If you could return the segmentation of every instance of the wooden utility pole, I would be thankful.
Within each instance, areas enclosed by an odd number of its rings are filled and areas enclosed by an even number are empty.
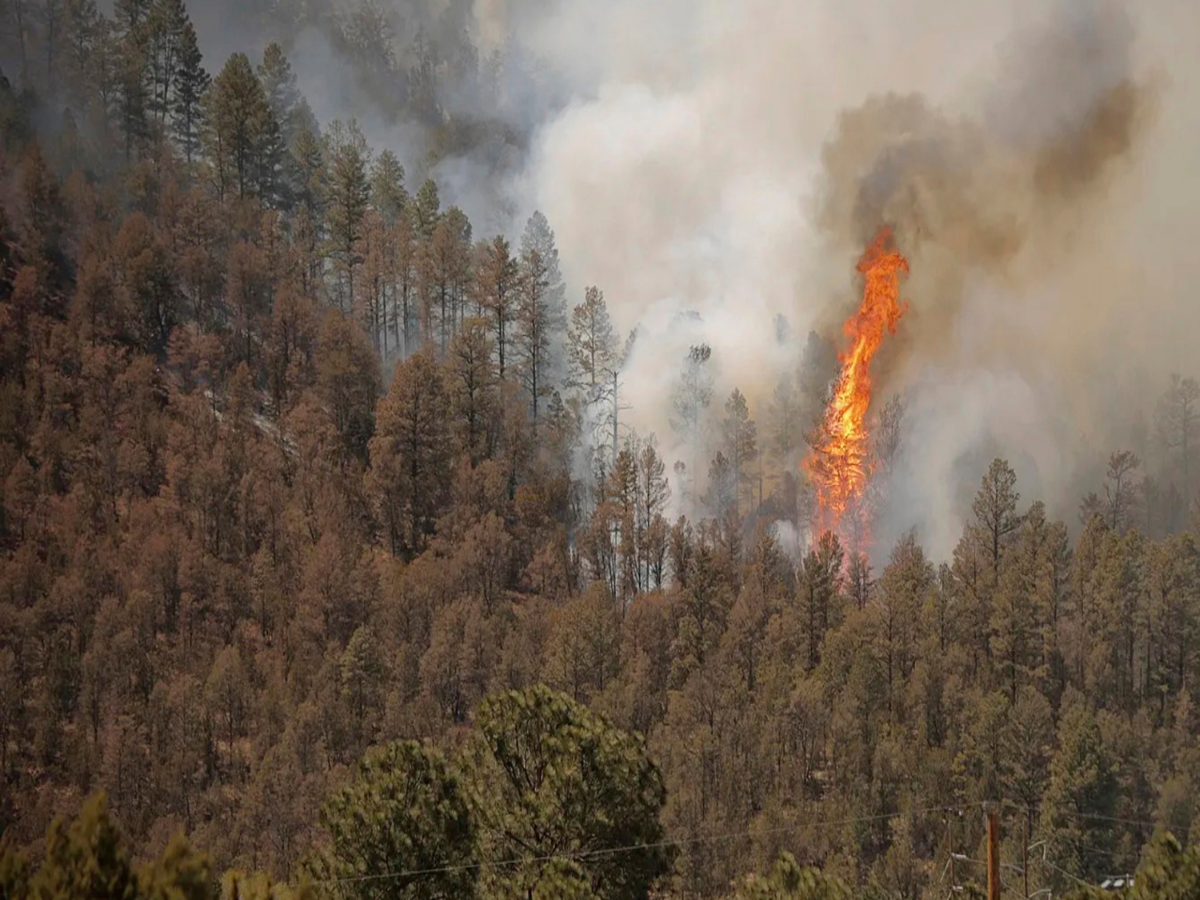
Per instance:
[[[951,811],[948,822],[948,845],[950,876],[950,880],[952,891],[957,889],[957,884],[956,869],[954,851],[953,828],[953,813]]]
[[[1029,820],[1027,811],[1023,818],[1023,836],[1022,859],[1022,871],[1024,883],[1024,894],[1025,900],[1029,898],[1028,850],[1029,844]]]
[[[987,860],[988,882],[988,900],[1000,900],[1001,887],[1000,882],[999,835],[999,824],[998,813],[990,809],[987,815]]]

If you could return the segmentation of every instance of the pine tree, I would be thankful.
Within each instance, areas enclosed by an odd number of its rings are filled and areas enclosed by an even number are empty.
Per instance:
[[[370,150],[356,122],[352,120],[348,125],[336,121],[325,139],[325,166],[327,174],[327,223],[330,254],[340,275],[337,294],[340,307],[347,312],[353,309],[355,269],[361,261],[359,247],[370,199],[369,169],[371,162]]]
[[[1110,454],[1106,476],[1104,510],[1105,517],[1110,529],[1122,535],[1133,525],[1137,512],[1139,483],[1135,474],[1141,464],[1140,460],[1131,450]]]
[[[1058,749],[1051,763],[1049,783],[1042,802],[1041,830],[1058,856],[1057,865],[1076,878],[1095,880],[1108,871],[1119,830],[1113,820],[1116,815],[1119,792],[1116,764],[1106,743],[1095,714],[1080,702],[1066,710],[1058,726]]]
[[[252,196],[254,192],[264,127],[269,117],[269,109],[261,84],[255,75],[245,54],[237,53],[231,57],[213,82],[205,98],[206,147],[219,197],[223,198],[232,190],[240,200]]]
[[[367,215],[364,235],[360,245],[364,263],[362,279],[361,304],[360,314],[367,325],[377,352],[383,360],[389,357],[389,306],[394,280],[395,253],[391,238],[392,234],[377,211],[371,210]]]
[[[706,344],[692,345],[685,357],[671,399],[673,414],[670,418],[670,425],[685,445],[689,445],[693,455],[693,461],[699,457],[701,436],[705,415],[713,397],[713,375],[709,367],[713,350]]]
[[[726,414],[722,424],[722,440],[724,452],[731,464],[738,492],[738,504],[740,509],[742,498],[746,499],[748,507],[753,505],[755,475],[752,468],[758,457],[757,429],[754,420],[750,418],[746,398],[736,387],[724,406]]]
[[[421,351],[397,366],[389,392],[379,405],[376,432],[370,443],[371,470],[368,474],[368,488],[376,504],[389,546],[394,554],[409,558],[421,552],[433,532],[449,486],[445,474],[452,452],[450,436],[450,403],[443,373],[428,352]]]
[[[394,153],[389,149],[384,149],[376,159],[371,174],[370,184],[372,205],[379,211],[388,225],[394,227],[400,216],[409,214],[409,198],[404,186],[405,170]]]
[[[375,430],[376,408],[381,385],[378,361],[366,337],[350,318],[330,309],[325,317],[319,333],[316,360],[317,387],[319,396],[330,412],[334,427],[348,454],[366,461],[368,444]]]
[[[382,689],[387,670],[378,642],[370,625],[362,625],[354,631],[339,661],[343,701],[351,713],[350,718],[354,732],[354,741],[361,749],[368,737],[374,733],[375,724],[382,710]]]
[[[568,697],[541,687],[495,695],[482,702],[477,717],[477,733],[469,752],[469,770],[481,840],[480,858],[495,861],[526,857],[533,861],[521,866],[485,865],[483,876],[501,896],[588,896],[627,900],[647,896],[650,887],[670,869],[672,855],[664,842],[659,813],[666,798],[662,778],[640,738],[622,732]],[[621,854],[605,852],[620,847]]]
[[[116,95],[118,118],[124,141],[124,151],[126,162],[132,162],[141,151],[149,135],[149,121],[147,117],[147,92],[145,82],[144,54],[139,43],[134,43],[116,61]]]
[[[980,488],[972,505],[974,520],[967,525],[954,552],[953,572],[964,598],[964,629],[972,655],[972,675],[982,675],[981,664],[990,658],[991,648],[990,638],[993,600],[1000,578],[1002,560],[1022,520],[1016,511],[1019,495],[1015,489],[1016,476],[1006,461],[995,458],[982,480]]]
[[[101,15],[97,27],[94,52],[91,57],[91,65],[87,75],[92,83],[93,92],[90,118],[104,149],[116,163],[112,150],[116,145],[116,139],[121,133],[121,94],[122,74],[125,64],[122,38],[113,21]]]
[[[607,381],[607,371],[611,369],[618,352],[617,340],[608,312],[602,291],[593,286],[586,289],[584,301],[573,309],[567,331],[567,341],[569,364],[569,383],[583,394],[585,404],[597,403],[602,397]]]
[[[662,587],[668,528],[664,516],[670,499],[671,491],[666,475],[666,466],[658,452],[655,437],[651,435],[637,456],[638,506],[636,521],[637,533],[637,547],[641,565],[640,581],[642,590]]]
[[[472,227],[470,221],[462,210],[455,206],[448,209],[442,218],[453,252],[450,258],[450,305],[449,316],[452,330],[465,319],[473,275],[471,254],[472,240]]]
[[[723,452],[718,451],[710,463],[708,475],[708,487],[703,499],[717,522],[725,521],[728,516],[737,515],[737,483],[732,464]]]
[[[393,742],[370,749],[355,769],[352,781],[325,801],[320,812],[320,825],[329,836],[329,846],[316,868],[331,879],[340,879],[339,895],[351,900],[375,900],[382,895],[373,881],[363,879],[363,874],[391,870],[437,870],[429,876],[391,879],[384,895],[397,900],[413,900],[429,896],[472,898],[479,870],[474,864],[475,836],[466,791],[440,753],[413,742]]]
[[[851,553],[847,566],[847,594],[856,609],[861,610],[865,609],[870,600],[875,583],[871,575],[871,566],[865,553]]]
[[[1101,553],[1108,529],[1101,515],[1095,515],[1086,522],[1082,532],[1076,541],[1071,559],[1070,581],[1071,608],[1069,613],[1070,627],[1064,630],[1069,638],[1066,653],[1069,660],[1072,680],[1077,689],[1084,690],[1091,653],[1100,636],[1101,618],[1096,573],[1101,561]]]
[[[116,96],[120,126],[124,140],[126,162],[131,161],[141,149],[149,135],[149,123],[150,101],[148,79],[149,38],[147,24],[153,0],[115,0],[114,11],[115,35],[119,43],[116,62]]]
[[[259,167],[260,190],[267,203],[290,209],[295,200],[290,168],[291,152],[295,146],[301,125],[300,96],[290,64],[279,45],[273,42],[267,46],[257,70],[269,111],[265,119]]]
[[[779,378],[768,406],[767,425],[764,443],[771,460],[781,469],[788,467],[793,461],[801,446],[804,427],[801,421],[801,407],[799,393],[792,373],[786,372]]]
[[[972,505],[975,521],[976,534],[993,575],[992,581],[993,585],[998,581],[1001,561],[1010,539],[1020,526],[1021,518],[1016,511],[1019,495],[1015,489],[1016,477],[1008,462],[995,458],[983,479],[980,490]]]
[[[440,221],[435,229],[430,243],[421,249],[419,267],[425,279],[429,281],[427,292],[431,306],[430,316],[436,315],[441,347],[443,354],[454,331],[456,318],[455,288],[459,268],[465,264],[464,255],[467,251],[455,236],[452,221],[447,217]],[[406,223],[405,227],[411,237],[412,227]]]
[[[466,320],[449,345],[448,356],[449,390],[459,445],[465,449],[473,464],[477,465],[491,453],[489,437],[495,430],[493,421],[498,408],[496,363],[493,356],[494,344],[489,336],[487,323],[483,319],[471,317]]]
[[[427,243],[431,238],[439,218],[440,202],[437,186],[433,180],[427,178],[422,184],[416,196],[412,207],[414,228],[418,239],[423,243]]]
[[[286,56],[278,43],[273,42],[265,48],[262,61],[257,68],[257,74],[262,84],[266,99],[279,126],[285,149],[290,150],[294,147],[300,124],[301,110],[301,99],[295,75]]]
[[[19,226],[17,246],[25,263],[36,270],[43,285],[57,290],[65,284],[70,273],[69,260],[65,243],[67,214],[58,185],[38,142],[34,140],[28,144],[21,167],[19,186]]]
[[[1093,573],[1099,615],[1098,622],[1099,640],[1093,641],[1091,649],[1094,668],[1088,683],[1089,694],[1104,699],[1112,708],[1123,708],[1131,715],[1135,709],[1142,684],[1139,668],[1139,650],[1144,644],[1143,598],[1145,594],[1142,575],[1146,571],[1144,538],[1134,530],[1122,537],[1109,529],[1101,543],[1098,564]]]
[[[1035,812],[1044,795],[1049,775],[1049,767],[1054,745],[1054,718],[1052,706],[1043,695],[1033,687],[1026,685],[1020,691],[1012,706],[1001,735],[1002,756],[1000,768],[1002,795],[1025,808],[1024,818],[1031,834],[1037,826]]]
[[[1042,657],[1047,667],[1048,681],[1045,692],[1056,708],[1066,688],[1068,675],[1064,650],[1063,636],[1070,616],[1069,604],[1071,549],[1066,525],[1059,520],[1049,524],[1043,546],[1038,591],[1039,616],[1045,624],[1042,636]]]
[[[402,216],[397,221],[393,234],[393,245],[395,249],[395,259],[396,295],[393,307],[393,325],[397,346],[404,357],[412,352],[416,344],[413,336],[417,320],[416,310],[417,288],[423,249],[417,243],[412,222],[408,216]]]
[[[511,256],[508,241],[502,236],[498,236],[480,246],[477,271],[476,296],[478,305],[490,314],[494,331],[498,365],[498,374],[501,380],[512,374],[511,369],[506,369],[509,358],[512,324],[518,300],[518,261]]]
[[[857,895],[840,879],[813,867],[800,867],[791,852],[783,851],[767,876],[750,876],[739,886],[733,900],[848,900]]]
[[[95,0],[67,0],[63,25],[63,48],[62,57],[66,88],[70,96],[82,99],[86,104],[95,94],[97,88],[93,80],[98,68],[95,56],[101,44],[102,32],[105,24],[98,10]]]
[[[202,64],[202,55],[199,48],[194,27],[189,21],[181,32],[177,49],[178,63],[174,73],[172,113],[172,122],[176,141],[189,166],[195,162],[201,149],[204,123],[204,110],[203,101],[212,80]]]
[[[148,71],[148,95],[147,106],[157,132],[165,133],[169,125],[173,106],[173,96],[184,54],[188,52],[189,31],[191,24],[183,0],[155,0],[148,12],[146,20]]]
[[[66,0],[42,0],[39,11],[41,30],[40,36],[45,56],[45,66],[47,91],[53,97],[56,91],[62,52],[67,24],[67,15]]]
[[[536,430],[542,400],[550,394],[555,352],[561,345],[566,326],[563,287],[558,268],[558,255],[553,236],[545,219],[539,212],[528,220],[522,240],[519,294],[516,316],[516,351],[521,363],[521,375],[523,386],[529,397],[533,424]]]
[[[898,713],[905,685],[917,661],[919,616],[935,584],[935,572],[916,539],[915,531],[910,531],[898,541],[881,576],[876,594],[877,635],[886,679],[888,712],[894,716]]]
[[[319,132],[312,128],[302,128],[297,134],[290,161],[291,179],[291,191],[295,200],[318,225],[324,215],[328,190],[328,180]]]
[[[836,623],[839,603],[843,587],[843,573],[844,550],[834,532],[825,532],[818,540],[817,545],[804,556],[798,570],[800,609],[806,620],[807,667],[811,670],[820,662],[820,649],[829,628]]]
[[[102,794],[93,795],[84,805],[76,819],[68,825],[60,820],[52,826],[46,842],[46,860],[31,884],[31,895],[51,897],[91,897],[97,900],[134,900],[138,895],[137,878],[124,837],[109,813],[106,796]]]
[[[1049,536],[1042,503],[1035,503],[1026,515],[1010,552],[1006,557],[991,609],[992,655],[996,662],[999,674],[1012,702],[1016,702],[1019,690],[1024,684],[1039,683],[1044,673],[1041,669],[1041,635],[1045,624],[1042,619],[1043,610],[1038,600],[1046,547]]]
[[[291,200],[288,181],[286,175],[287,150],[284,135],[274,111],[268,105],[264,111],[256,150],[254,179],[256,194],[266,206],[290,208]]]
[[[414,61],[407,73],[407,94],[406,101],[407,111],[416,119],[431,128],[441,123],[441,109],[438,102],[437,63],[432,44],[424,27],[419,27],[409,50],[408,57]]]
[[[119,30],[124,34],[130,34],[140,29],[149,16],[154,0],[115,0],[114,7],[114,19]]]

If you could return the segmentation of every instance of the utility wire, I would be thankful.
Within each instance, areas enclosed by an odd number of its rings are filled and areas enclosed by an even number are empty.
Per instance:
[[[1117,851],[1111,850],[1106,850],[1092,845],[1086,844],[1067,836],[1061,835],[1057,835],[1053,840],[1062,842],[1072,847],[1077,850],[1108,858],[1110,862],[1118,859],[1120,855]]]
[[[903,810],[893,813],[843,819],[811,821],[772,829],[744,829],[739,831],[633,844],[615,847],[587,850],[572,854],[559,853],[486,862],[481,861],[436,867],[315,880],[309,883],[316,885],[355,883],[370,881],[410,878],[475,870],[487,867],[507,867],[557,861],[572,861],[637,852],[645,850],[720,842],[745,837],[764,835],[791,834],[810,827],[835,827],[872,822],[888,821],[907,815],[919,815],[937,812],[960,812],[963,806],[944,806]],[[970,807],[983,804],[966,804]]]
[[[1056,865],[1045,858],[1037,860],[1052,870],[1061,874],[1081,885],[1087,887],[1093,887],[1089,883]]]
[[[558,853],[486,862],[482,861],[417,869],[331,878],[310,882],[315,885],[324,885],[410,878],[475,870],[490,867],[501,868],[558,861],[577,861],[638,852],[646,850],[716,843],[747,837],[796,833],[806,828],[828,828],[891,820],[907,815],[919,815],[941,812],[960,812],[964,809],[988,805],[979,801],[962,805],[931,807],[903,810],[893,813],[833,820],[810,821],[769,829],[745,829],[733,832],[704,835],[581,851],[573,854]],[[1104,821],[1152,828],[1157,823],[1063,810],[1064,815],[1080,819]],[[1081,884],[1086,883],[1047,860],[1040,861]],[[1034,808],[1004,800],[1006,806],[1023,812],[1037,812]],[[1092,850],[1112,858],[1114,854],[1072,842],[1077,849]],[[980,865],[985,862],[960,856],[959,861]]]
[[[1120,824],[1140,826],[1153,829],[1157,827],[1158,823],[1149,821],[1086,813],[1069,810],[1061,810],[1061,814],[1067,817],[1073,817],[1079,819],[1110,822]],[[1037,809],[1006,800],[1001,804],[1023,812],[1037,813]]]

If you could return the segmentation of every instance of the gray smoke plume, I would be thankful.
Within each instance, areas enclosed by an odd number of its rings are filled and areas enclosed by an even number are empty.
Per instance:
[[[1073,458],[1079,439],[1090,431],[1085,408],[1095,409],[1100,393],[1075,394],[1071,379],[1079,350],[1087,350],[1088,321],[1100,315],[1129,315],[1119,294],[1098,294],[1071,287],[1071,268],[1082,260],[1105,266],[1096,246],[1104,242],[1104,218],[1117,212],[1113,196],[1154,126],[1158,82],[1133,70],[1135,29],[1125,9],[1110,1],[1058,6],[1037,28],[1013,35],[1002,49],[997,74],[972,114],[950,116],[919,95],[879,95],[840,115],[836,133],[823,150],[822,192],[817,221],[830,248],[848,253],[864,244],[884,222],[893,226],[914,272],[906,287],[913,309],[900,338],[882,359],[881,389],[908,387],[913,404],[904,463],[895,476],[885,520],[897,532],[919,522],[932,544],[943,551],[953,543],[975,479],[990,455],[1007,455],[1022,474],[1027,496],[1048,498],[1061,514],[1070,515],[1071,484],[1082,460]],[[1122,422],[1109,421],[1101,431],[1110,441],[1124,441]],[[1053,314],[1048,320],[1029,308],[1034,301]],[[1045,290],[1062,279],[1061,293],[1048,297]]]
[[[1133,27],[1125,11],[1114,2],[1097,1],[1055,8],[1054,17],[1033,33],[1014,36],[1003,52],[1000,69],[976,116],[951,117],[919,95],[879,95],[840,115],[836,136],[823,148],[823,195],[817,222],[832,245],[848,253],[864,245],[885,222],[895,227],[899,244],[911,255],[915,276],[910,286],[921,321],[906,330],[911,351],[923,359],[937,356],[954,335],[972,273],[986,277],[1011,290],[1034,285],[1058,268],[1088,236],[1088,220],[1104,213],[1103,202],[1152,119],[1154,92],[1132,72]]]
[[[215,74],[233,52],[244,52],[256,64],[267,42],[280,42],[296,76],[299,88],[322,127],[353,118],[374,150],[390,149],[405,167],[407,187],[414,193],[427,176],[436,180],[443,208],[456,204],[466,212],[479,236],[504,232],[516,238],[525,220],[515,220],[512,173],[522,167],[528,135],[564,104],[557,79],[537,71],[537,65],[512,34],[491,29],[470,0],[205,0],[188,4],[208,69]],[[437,45],[434,95],[441,110],[454,118],[454,129],[470,133],[432,162],[429,155],[439,123],[412,117],[404,107],[411,71],[420,64],[417,47]]]
[[[858,298],[853,264],[879,226],[891,223],[913,272],[903,287],[912,309],[877,361],[879,397],[902,391],[908,400],[905,434],[880,543],[916,523],[935,555],[949,553],[990,456],[1006,455],[1017,470],[1023,495],[1073,523],[1078,500],[1111,449],[1130,445],[1170,370],[1189,366],[1200,307],[1188,295],[1200,263],[1189,242],[1200,193],[1190,168],[1200,109],[1192,102],[1200,69],[1190,48],[1200,39],[1200,9],[1185,0],[1122,4],[1105,0],[982,0],[968,5],[932,0],[900,5],[868,0],[815,2],[687,0],[518,4],[487,0],[488,21],[519,8],[527,39],[573,89],[576,100],[539,129],[521,190],[555,227],[569,285],[600,284],[620,324],[643,334],[626,374],[627,420],[674,450],[666,425],[670,386],[688,344],[703,339],[714,347],[718,401],[736,384],[749,396],[759,418],[780,373],[795,366],[801,338],[811,326],[833,339]],[[797,338],[784,347],[773,341],[775,315],[786,315]],[[677,326],[684,309],[699,313],[686,330]]]
[[[934,554],[945,555],[956,540],[982,470],[992,455],[1006,455],[1017,469],[1023,496],[1073,522],[1080,493],[1093,489],[1107,451],[1126,446],[1149,458],[1146,421],[1170,371],[1198,374],[1200,254],[1194,248],[1200,193],[1193,162],[1200,135],[1200,5],[1191,0],[914,0],[741,0],[346,0],[214,0],[192,5],[210,69],[234,49],[257,55],[265,39],[282,38],[319,120],[356,117],[374,146],[399,152],[415,188],[427,134],[386,112],[392,86],[355,75],[363,64],[327,37],[341,18],[367,8],[385,13],[403,69],[417,30],[466,26],[482,60],[497,51],[503,104],[470,88],[441,99],[449,109],[479,110],[520,135],[499,165],[489,143],[438,164],[443,203],[463,204],[481,236],[503,230],[514,240],[529,213],[540,208],[554,228],[572,303],[590,283],[603,288],[620,332],[640,331],[622,381],[625,424],[657,435],[668,464],[695,456],[669,429],[671,391],[690,343],[709,342],[717,378],[713,414],[735,385],[747,395],[761,427],[767,400],[781,376],[796,370],[810,328],[835,341],[859,294],[853,267],[864,245],[882,224],[892,224],[912,269],[903,289],[912,308],[876,362],[878,398],[903,392],[909,408],[880,543],[916,523]],[[779,315],[790,323],[790,340],[777,341]]]

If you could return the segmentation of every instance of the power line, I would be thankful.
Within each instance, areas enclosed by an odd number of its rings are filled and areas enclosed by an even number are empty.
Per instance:
[[[1064,809],[1057,812],[1062,815],[1079,819],[1110,822],[1120,824],[1140,826],[1152,829],[1157,827],[1159,823],[1149,821],[1087,813]],[[1021,811],[1033,813],[1039,812],[1036,808],[1009,801],[1001,801],[1006,806]]]
[[[633,844],[615,847],[594,849],[572,854],[558,853],[493,861],[483,861],[417,869],[324,879],[310,882],[315,885],[358,883],[369,881],[410,878],[475,870],[487,867],[508,867],[558,861],[568,862],[649,850],[709,843],[717,843],[742,837],[765,835],[790,834],[810,827],[835,827],[873,822],[887,821],[907,815],[919,815],[937,812],[960,812],[964,806],[944,806],[903,810],[893,813],[833,820],[819,820],[771,829],[747,829],[731,832]],[[979,804],[966,804],[971,807]]]
[[[1056,836],[1051,840],[1064,843],[1079,851],[1082,851],[1105,857],[1112,861],[1120,859],[1121,855],[1118,851],[1102,849],[1093,845],[1086,844],[1070,837],[1061,834]]]
[[[918,808],[877,815],[805,822],[771,829],[743,829],[738,831],[679,838],[582,851],[572,854],[558,853],[493,861],[478,861],[467,863],[325,879],[311,883],[323,885],[423,877],[431,875],[477,870],[487,867],[502,868],[559,861],[578,861],[639,852],[647,850],[720,843],[738,838],[796,833],[806,828],[828,828],[875,822],[889,821],[907,815],[921,815],[940,812],[961,813],[965,809],[986,805],[980,801],[961,805]],[[1154,828],[1156,823],[1130,819],[1064,810],[1063,815],[1080,819],[1105,821]],[[1078,849],[1096,852],[1113,858],[1116,854],[1085,846],[1063,837]],[[1004,800],[1004,805],[1024,812],[1036,812],[1034,808]],[[1043,863],[1082,884],[1081,880],[1044,859]],[[971,859],[963,855],[953,855],[956,860],[986,866],[984,861]]]
[[[1051,862],[1046,858],[1038,860],[1052,870],[1061,874],[1081,885],[1087,887],[1093,887],[1089,883]]]

